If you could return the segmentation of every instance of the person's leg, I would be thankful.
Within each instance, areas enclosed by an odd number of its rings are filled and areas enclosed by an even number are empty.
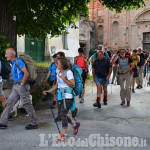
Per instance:
[[[16,104],[19,99],[19,95],[16,90],[16,85],[14,85],[12,91],[11,95],[9,96],[6,102],[6,103],[5,107],[1,115],[0,122],[2,124],[7,125],[8,122],[8,118],[14,105]]]
[[[107,105],[107,99],[108,95],[107,90],[107,86],[103,86],[104,92],[104,98],[103,99],[104,105]]]
[[[101,103],[100,105],[101,97],[101,85],[99,80],[101,79],[97,78],[96,77],[96,81],[97,91],[97,99],[95,103],[93,105],[94,107],[98,107],[101,108]]]
[[[29,85],[25,85],[25,87],[22,87],[19,85],[17,86],[17,90],[20,96],[20,100],[23,106],[23,107],[29,115],[30,119],[30,123],[27,127],[26,125],[26,129],[31,129],[36,128],[37,126],[37,119],[35,115],[35,111],[32,104],[31,104],[29,91],[26,89],[26,86],[30,86]],[[30,128],[29,126],[30,124]],[[32,127],[33,125],[33,128]]]
[[[125,92],[124,85],[125,79],[123,74],[119,74],[119,78],[120,88],[120,96],[122,101],[121,105],[122,103],[124,106],[125,100]]]
[[[127,105],[130,106],[131,95],[130,86],[130,72],[129,72],[125,74],[126,85],[125,90],[126,88],[125,92],[126,90],[125,95],[127,101]]]
[[[135,93],[134,87],[135,85],[135,77],[133,77],[132,80],[132,92]]]
[[[142,89],[143,82],[143,78],[142,74],[144,69],[144,66],[142,66],[140,67],[139,76],[139,84]]]

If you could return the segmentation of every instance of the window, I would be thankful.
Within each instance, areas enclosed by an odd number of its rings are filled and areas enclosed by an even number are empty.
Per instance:
[[[98,33],[97,38],[98,36],[97,41],[98,39],[98,44],[103,44],[103,34],[104,30],[102,25],[99,25],[98,28]]]
[[[68,50],[67,35],[67,33],[63,33],[62,35],[62,39],[63,49]]]
[[[118,39],[118,35],[119,31],[118,26],[118,22],[116,21],[114,21],[112,25],[112,40],[114,40]]]

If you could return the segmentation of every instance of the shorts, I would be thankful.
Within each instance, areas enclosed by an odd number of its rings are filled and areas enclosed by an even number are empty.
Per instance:
[[[95,81],[98,85],[99,82],[102,86],[107,86],[109,84],[109,80],[106,80],[106,78],[100,78],[96,77]]]
[[[4,96],[3,87],[3,82],[0,82],[0,96]]]
[[[85,81],[87,77],[87,70],[86,72],[84,68],[83,71],[83,72],[81,76],[82,76],[83,89],[85,86]]]
[[[138,70],[136,66],[132,69],[133,71],[133,78],[138,77]]]

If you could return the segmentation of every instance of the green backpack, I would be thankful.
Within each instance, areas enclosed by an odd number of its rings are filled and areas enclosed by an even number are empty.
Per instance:
[[[2,78],[3,79],[9,79],[10,78],[11,68],[10,64],[7,60],[3,59],[0,59],[1,63],[1,71],[0,75]]]

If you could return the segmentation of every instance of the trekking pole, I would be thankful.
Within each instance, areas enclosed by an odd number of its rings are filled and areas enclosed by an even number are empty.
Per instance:
[[[46,93],[46,97],[48,101],[49,106],[51,110],[53,117],[57,127],[59,134],[61,135],[63,133],[61,133],[58,125],[54,114],[52,109],[51,106],[49,99],[49,95],[50,94]]]

